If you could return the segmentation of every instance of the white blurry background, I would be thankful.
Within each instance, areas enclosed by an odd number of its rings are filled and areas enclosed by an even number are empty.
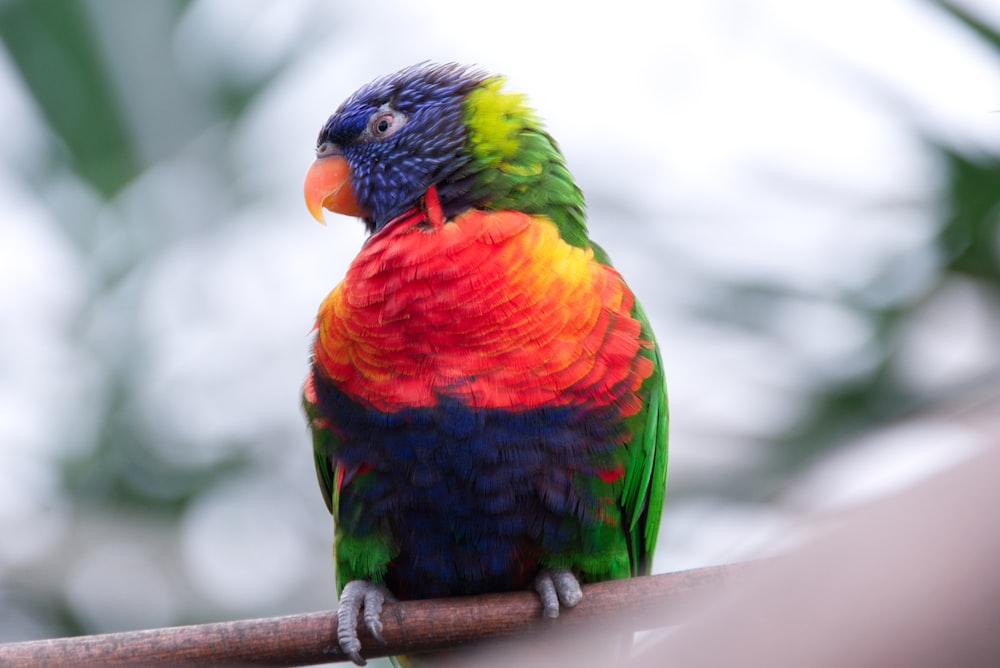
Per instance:
[[[663,350],[671,401],[671,470],[657,572],[767,555],[801,538],[795,524],[806,513],[840,509],[899,489],[996,443],[1000,410],[1000,239],[1000,14],[989,0],[964,0],[952,11],[918,0],[507,3],[258,1],[7,0],[0,3],[0,551],[0,642],[331,608],[335,601],[330,546],[332,526],[315,483],[309,441],[298,405],[313,315],[364,239],[358,222],[329,215],[326,229],[313,223],[301,200],[301,182],[322,123],[347,94],[374,77],[422,60],[457,60],[509,75],[509,88],[526,92],[560,143],[588,199],[591,233],[609,252],[648,310]]]

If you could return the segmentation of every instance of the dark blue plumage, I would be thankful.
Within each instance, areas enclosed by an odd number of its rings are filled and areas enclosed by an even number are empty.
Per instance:
[[[337,436],[347,442],[366,442],[366,448],[342,449],[338,463],[348,471],[364,471],[340,492],[340,530],[353,535],[393,535],[401,556],[389,563],[384,582],[401,598],[443,597],[522,588],[530,584],[541,555],[552,557],[578,548],[585,523],[600,521],[602,499],[590,487],[573,483],[574,475],[592,476],[604,467],[614,467],[614,453],[629,436],[609,406],[576,406],[548,407],[518,411],[496,409],[476,410],[444,396],[437,406],[386,413],[357,403],[319,375],[313,378],[318,419],[337,418]]]

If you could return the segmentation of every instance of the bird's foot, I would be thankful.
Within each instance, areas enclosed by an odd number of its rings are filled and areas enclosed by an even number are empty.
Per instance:
[[[541,599],[543,607],[543,617],[553,619],[558,618],[560,611],[560,606],[573,607],[577,605],[583,596],[579,582],[573,573],[566,569],[551,569],[545,568],[540,571],[534,582],[534,587]]]
[[[381,644],[385,644],[382,634],[383,627],[380,618],[383,605],[386,601],[394,601],[394,598],[386,587],[363,580],[355,580],[347,583],[340,597],[337,614],[338,626],[338,642],[341,649],[356,665],[363,666],[367,663],[360,655],[361,643],[358,634],[358,617],[361,610],[365,626],[371,635]]]

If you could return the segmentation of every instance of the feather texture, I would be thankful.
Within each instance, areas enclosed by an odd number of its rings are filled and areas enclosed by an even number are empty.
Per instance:
[[[636,413],[642,405],[635,392],[652,371],[652,360],[637,353],[654,345],[640,338],[641,323],[629,315],[634,299],[615,270],[594,260],[592,252],[565,244],[550,221],[517,212],[485,212],[473,209],[439,228],[391,226],[371,239],[351,266],[346,279],[329,295],[320,310],[315,358],[318,367],[347,394],[383,411],[435,405],[443,396],[483,408],[521,409],[572,404],[616,405],[622,417]]]

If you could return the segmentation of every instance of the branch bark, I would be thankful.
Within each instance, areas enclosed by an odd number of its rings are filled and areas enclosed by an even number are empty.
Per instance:
[[[563,611],[560,618],[551,624],[542,621],[540,599],[532,592],[521,592],[386,604],[382,614],[386,644],[380,647],[367,633],[362,633],[363,655],[368,658],[451,649],[469,644],[529,634],[550,626],[567,629],[578,628],[601,620],[602,628],[610,630],[644,630],[676,621],[670,610],[681,610],[691,597],[724,584],[749,565],[729,565],[585,585],[583,599],[576,608]],[[347,660],[336,645],[337,623],[335,610],[307,614],[5,644],[0,644],[0,666],[44,666],[52,668],[91,666],[299,666]]]

